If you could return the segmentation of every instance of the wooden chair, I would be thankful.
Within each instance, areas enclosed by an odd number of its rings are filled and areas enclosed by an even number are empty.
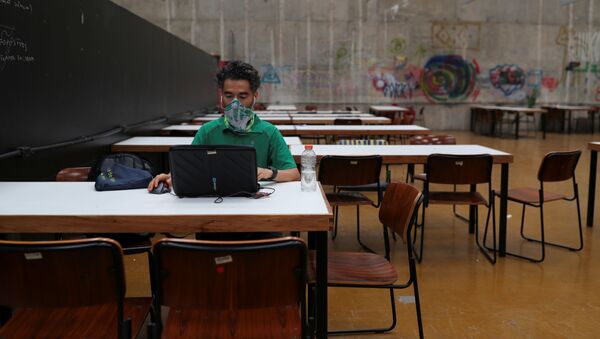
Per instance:
[[[16,310],[7,323],[0,328],[0,338],[127,338],[136,337],[150,309],[151,298],[125,298],[125,282],[122,251],[118,243],[110,239],[95,238],[79,240],[28,242],[10,241],[0,241],[0,305],[7,306]]]
[[[162,328],[162,338],[306,338],[305,315],[306,263],[307,258],[306,245],[302,239],[290,237],[263,240],[245,241],[204,241],[181,239],[163,239],[154,245],[155,260],[157,309],[162,305],[170,307],[165,323],[151,326],[149,333],[151,338],[157,338]]]
[[[360,245],[365,249],[371,252],[374,252],[360,240],[360,205],[370,205],[374,207],[380,207],[382,192],[380,180],[379,180],[381,169],[382,160],[381,156],[374,155],[372,156],[324,156],[321,160],[319,165],[318,180],[323,185],[333,186],[333,192],[325,194],[328,201],[334,208],[334,228],[332,236],[333,240],[337,235],[339,206],[356,206],[357,226],[357,239]],[[351,191],[350,186],[361,186],[364,185],[375,185],[378,198],[376,203],[368,197],[358,191]]]
[[[493,157],[487,154],[479,155],[455,155],[433,154],[428,157],[426,165],[426,179],[424,183],[424,201],[420,226],[421,232],[419,253],[415,250],[416,259],[421,263],[423,252],[424,242],[425,209],[431,204],[462,205],[470,205],[469,232],[474,231],[477,245],[481,251],[493,265],[496,261],[496,233],[495,214],[494,193],[491,180]],[[482,244],[479,240],[478,211],[478,205],[485,205],[488,209],[484,234]],[[492,214],[493,234],[493,248],[490,252],[483,244],[485,244],[490,220],[490,214]],[[455,185],[454,191],[433,191],[429,188],[431,184]],[[476,184],[488,184],[488,201],[476,189]],[[470,185],[470,192],[456,192],[456,185]],[[414,242],[416,242],[417,232],[414,232]]]
[[[456,145],[456,138],[451,135],[418,135],[410,138],[408,143],[411,145]],[[407,173],[406,182],[410,181],[413,182],[416,180],[423,181],[427,179],[425,173],[421,173],[417,174],[414,173],[414,164],[409,164]]]
[[[423,339],[423,330],[416,268],[411,233],[417,217],[419,207],[423,199],[422,194],[415,188],[409,185],[401,183],[390,183],[387,189],[379,213],[379,219],[383,226],[383,232],[385,243],[385,256],[361,252],[340,252],[330,251],[328,257],[328,286],[335,287],[370,288],[389,289],[392,318],[390,326],[383,328],[376,328],[332,331],[328,334],[380,333],[393,330],[397,323],[394,292],[395,289],[405,289],[412,286],[415,300],[419,337]],[[397,283],[398,275],[396,268],[399,265],[390,263],[390,252],[388,228],[403,239],[407,246],[407,253],[409,277],[405,283]],[[311,252],[309,276],[310,282],[314,281],[315,263],[315,254]],[[309,312],[313,313],[313,308],[309,306]]]
[[[529,241],[536,242],[541,244],[541,258],[533,258],[513,253],[505,252],[509,255],[529,260],[533,262],[542,262],[545,258],[545,245],[550,245],[574,251],[580,251],[583,247],[583,240],[578,188],[575,176],[575,170],[582,151],[559,152],[549,152],[543,159],[538,172],[539,188],[527,187],[512,189],[508,190],[507,199],[522,204],[522,212],[520,232],[522,238]],[[557,200],[576,201],[579,230],[579,245],[576,247],[572,247],[561,244],[549,242],[545,240],[544,220],[544,204]],[[525,210],[526,206],[536,207],[540,209],[540,220],[541,240],[530,238],[524,234],[524,230]],[[550,192],[544,190],[544,183],[549,182],[558,182],[568,180],[572,180],[573,188],[573,196],[569,197],[563,194]]]

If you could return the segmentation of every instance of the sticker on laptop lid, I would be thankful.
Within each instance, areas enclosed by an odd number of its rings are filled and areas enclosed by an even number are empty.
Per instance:
[[[28,260],[36,260],[43,259],[43,257],[41,253],[39,252],[32,252],[30,253],[24,253],[25,259]]]
[[[226,255],[228,256],[216,257],[214,258],[215,262],[217,265],[221,265],[232,262],[233,260],[231,256],[232,255]]]

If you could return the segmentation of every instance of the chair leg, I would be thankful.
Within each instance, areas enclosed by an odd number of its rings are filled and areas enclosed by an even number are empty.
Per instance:
[[[541,240],[531,238],[524,235],[522,231],[521,235],[522,237],[527,240],[532,242],[541,243],[543,242],[544,244],[574,251],[580,251],[583,247],[583,239],[580,213],[579,202],[578,197],[576,198],[577,206],[578,221],[579,235],[579,247],[572,247],[557,243],[545,241],[543,232]],[[543,214],[542,209],[543,211],[543,205],[540,206],[541,219],[542,231],[544,226]]]
[[[466,222],[467,222],[470,220],[466,217],[465,217],[457,212],[456,205],[453,205],[453,213],[455,216],[456,217]],[[454,192],[457,192],[457,187],[456,185],[452,185],[454,186]]]
[[[365,250],[372,253],[377,253],[374,251],[362,242],[360,238],[360,206],[358,205],[356,206],[357,230],[356,228],[357,240],[358,242],[364,250]]]
[[[544,261],[545,257],[545,244],[546,244],[545,240],[544,229],[543,208],[543,204],[540,205],[540,217],[541,223],[540,227],[541,233],[541,241],[535,239],[529,238],[524,235],[524,225],[526,205],[524,203],[523,205],[521,222],[520,231],[522,237],[527,240],[541,243],[541,258],[536,258],[530,257],[506,251],[506,254],[515,257],[523,259],[528,260],[535,263],[540,263]]]
[[[396,325],[397,321],[396,307],[395,302],[394,289],[389,287],[392,316],[392,322],[389,327],[381,328],[369,328],[365,329],[343,330],[336,330],[328,331],[328,335],[336,335],[355,334],[378,333],[383,333],[388,332],[394,329]],[[420,317],[420,311],[417,316]]]
[[[334,228],[332,234],[332,240],[333,240],[337,237],[338,221],[338,211],[339,207],[338,206],[334,206]]]
[[[420,339],[424,338],[423,331],[422,317],[421,313],[420,300],[417,277],[415,261],[409,258],[409,267],[413,288],[415,300],[415,303],[417,319],[419,335]]]
[[[412,248],[417,262],[421,263],[423,254],[424,240],[424,236],[425,214],[425,204],[422,204],[421,209],[422,207],[422,212],[421,223],[415,222],[415,224],[413,236],[413,244]],[[416,240],[419,227],[421,229],[420,236],[420,246],[418,252],[417,250],[415,244],[416,246]]]
[[[483,239],[482,243],[479,242],[479,238],[478,229],[479,231],[478,223],[476,224],[475,233],[476,243],[479,248],[491,264],[495,264],[497,260],[496,247],[496,234],[495,211],[495,205],[493,201],[494,200],[490,200],[490,206],[488,207],[488,211],[486,219],[486,223],[484,231]],[[490,252],[485,245],[486,243],[488,228],[490,220],[490,214],[492,214],[492,224],[493,244],[493,248]]]

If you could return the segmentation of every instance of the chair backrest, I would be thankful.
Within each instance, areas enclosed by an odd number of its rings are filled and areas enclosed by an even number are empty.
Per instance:
[[[318,107],[317,105],[311,104],[307,104],[309,105],[305,105],[305,110],[310,111],[317,111]]]
[[[91,169],[91,167],[68,167],[70,168],[65,168],[59,171],[56,176],[56,181],[88,181],[88,177]]]
[[[387,188],[379,211],[379,219],[382,224],[392,229],[397,234],[401,236],[404,241],[407,241],[409,227],[414,214],[422,200],[422,193],[414,187],[403,183],[390,183]]]
[[[551,152],[545,155],[538,171],[538,180],[544,182],[554,182],[567,180],[573,178],[577,164],[581,154],[580,149],[575,151],[555,152]]]
[[[418,135],[410,138],[409,140],[409,144],[414,145],[456,145],[456,138],[451,135]]]
[[[306,245],[302,239],[290,237],[263,240],[249,241],[204,241],[181,239],[163,239],[154,245],[155,267],[158,299],[160,304],[176,308],[204,310],[222,310],[272,307],[299,306],[304,297],[306,274]]]
[[[458,155],[436,154],[431,154],[427,160],[426,167],[427,183],[452,184],[459,184],[457,185],[487,183],[491,182],[491,177],[493,162],[492,156],[488,154],[474,155]]]
[[[121,305],[125,292],[125,286],[122,250],[119,244],[114,240],[102,238],[92,238],[79,240],[29,242],[13,241],[0,241],[0,305],[12,307],[68,307],[85,306],[111,303]]]
[[[362,120],[358,118],[337,118],[333,120],[334,125],[362,125]]]
[[[324,185],[342,186],[343,185],[364,185],[379,182],[382,162],[381,156],[375,155],[371,156],[324,156],[321,160],[319,166],[318,180]]]

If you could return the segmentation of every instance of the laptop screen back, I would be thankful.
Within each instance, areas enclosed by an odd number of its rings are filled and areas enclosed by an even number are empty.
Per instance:
[[[248,146],[216,145],[181,145],[172,147],[169,154],[169,158],[173,188],[176,194],[181,197],[216,196],[220,197],[227,196],[249,196],[258,191],[256,153],[255,148]]]

